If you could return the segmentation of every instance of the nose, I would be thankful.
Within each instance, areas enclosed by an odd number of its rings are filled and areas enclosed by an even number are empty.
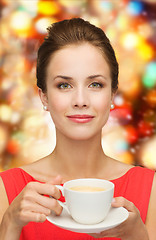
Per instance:
[[[72,104],[74,108],[88,108],[89,104],[89,97],[87,93],[86,89],[78,88],[80,89],[76,89],[73,95]]]

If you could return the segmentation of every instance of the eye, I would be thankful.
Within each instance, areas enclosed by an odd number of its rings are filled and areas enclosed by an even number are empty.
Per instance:
[[[90,84],[89,87],[94,88],[102,88],[103,86],[103,84],[102,83],[94,82]]]
[[[71,85],[67,83],[60,83],[58,86],[58,88],[63,89],[70,89],[71,87]]]

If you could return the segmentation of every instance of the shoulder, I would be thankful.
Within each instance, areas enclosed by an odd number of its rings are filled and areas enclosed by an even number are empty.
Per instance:
[[[148,178],[148,176],[151,180],[152,181],[153,181],[154,173],[155,173],[154,170],[152,170],[148,168],[140,166],[129,165],[127,164],[121,163],[120,168],[123,169],[123,173],[126,172],[124,173],[131,177],[138,178],[136,177],[140,178],[138,177],[142,178],[142,177],[144,178]]]
[[[14,183],[16,184],[19,181],[23,179],[23,180],[27,180],[27,179],[32,177],[25,171],[21,168],[20,167],[18,168],[12,168],[7,170],[0,173],[0,175],[4,183],[4,185],[10,185]]]
[[[154,175],[152,187],[150,199],[149,204],[147,216],[146,220],[146,224],[149,234],[151,240],[152,240],[156,239],[156,230],[155,226],[156,220],[156,203],[155,205],[156,201],[156,172]]]
[[[18,168],[14,168],[10,169],[0,173],[1,181],[2,181],[1,186],[1,188],[5,187],[5,192],[7,196],[9,203],[10,204],[14,199],[22,190],[27,184],[28,182],[33,181],[34,181],[33,177],[23,170],[24,169]]]
[[[132,183],[130,184],[135,184],[135,188],[137,189],[138,187],[139,191],[147,192],[145,193],[149,195],[150,195],[152,187],[154,175],[155,172],[153,170],[143,167],[138,166],[134,166],[128,170],[126,175],[125,176]]]
[[[125,175],[130,169],[134,167],[133,165],[130,165],[122,162],[118,160],[114,159],[110,157],[108,157],[108,167],[104,173],[104,174],[107,178],[107,179],[111,180],[115,180]]]

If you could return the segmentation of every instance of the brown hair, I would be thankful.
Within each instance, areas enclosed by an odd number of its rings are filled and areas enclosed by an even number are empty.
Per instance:
[[[99,28],[80,18],[73,18],[71,19],[62,21],[54,23],[47,29],[48,33],[38,51],[37,66],[37,70],[36,74],[37,78],[37,86],[42,89],[43,92],[46,92],[46,75],[47,67],[50,61],[52,54],[57,51],[68,45],[75,44],[80,44],[84,42],[87,42],[99,48],[103,54],[110,68],[112,83],[112,92],[116,92],[118,88],[118,63],[115,56],[115,53],[111,45],[109,40],[102,29]]]

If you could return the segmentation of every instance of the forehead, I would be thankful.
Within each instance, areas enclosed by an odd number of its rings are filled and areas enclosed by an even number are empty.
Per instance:
[[[109,66],[106,60],[105,59],[104,55],[100,49],[88,43],[83,43],[81,44],[75,44],[69,45],[55,52],[51,57],[48,67],[48,72],[52,73],[63,71],[70,73],[74,73],[74,71],[82,71],[86,70],[86,72],[89,71],[103,71],[107,74],[110,74]]]

